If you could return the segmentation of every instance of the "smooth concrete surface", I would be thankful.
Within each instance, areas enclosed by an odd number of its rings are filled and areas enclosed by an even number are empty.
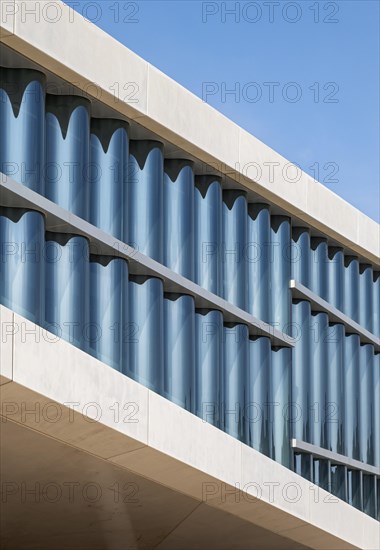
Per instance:
[[[5,307],[0,306],[0,385],[12,381],[13,352],[13,341],[12,334],[14,330],[14,325],[13,312]]]
[[[1,449],[1,473],[3,486],[6,490],[1,518],[2,536],[2,547],[12,549],[55,549],[68,548],[90,550],[105,549],[136,549],[187,550],[191,548],[206,549],[256,549],[302,550],[308,547],[274,533],[263,529],[241,518],[214,508],[111,463],[42,435],[12,421],[2,423],[2,437],[8,442]],[[26,447],[28,451],[28,460],[24,460]]]
[[[161,536],[160,548],[298,548],[297,544],[318,549],[378,548],[380,543],[378,522],[325,492],[294,473],[177,406],[14,313],[14,328],[0,346],[13,346],[12,381],[1,386],[1,442],[5,455],[3,481],[16,483],[20,491],[5,503],[9,513],[5,528],[9,548],[51,548],[61,540],[63,529],[80,548],[120,548],[114,537],[131,537],[131,548],[154,548]],[[98,508],[87,501],[78,503],[85,508],[82,525],[77,517],[71,521],[65,507],[52,520],[43,506],[24,507],[29,501],[21,502],[22,482],[75,481],[83,485],[90,480],[111,486],[119,478],[123,480],[140,480],[150,495],[143,498],[137,514],[123,503]],[[47,524],[46,542],[38,541],[35,525]],[[2,322],[13,314],[0,306]],[[217,530],[206,529],[209,522],[224,525]],[[56,509],[66,505],[63,497]],[[26,541],[29,532],[30,546],[22,546]],[[233,538],[241,530],[243,538]]]
[[[14,31],[15,11],[15,0],[2,0],[0,7],[0,38],[7,36],[12,35]]]
[[[184,88],[139,57],[63,3],[49,0],[14,0],[14,23],[8,6],[7,16],[2,14],[2,26],[6,34],[1,38],[5,44],[65,80],[72,83],[91,97],[104,103],[120,114],[136,121],[144,127],[167,139],[175,146],[190,154],[268,200],[287,210],[291,214],[378,266],[380,253],[380,226],[351,205],[304,173],[291,167],[291,163]],[[275,179],[270,177],[269,164],[274,168]],[[255,164],[259,167],[259,176]]]
[[[290,336],[281,332],[265,322],[254,317],[247,312],[203,288],[122,242],[35,192],[16,182],[11,178],[0,172],[1,205],[22,208],[29,208],[40,211],[45,217],[46,230],[55,232],[70,233],[83,236],[89,240],[92,253],[121,257],[127,260],[129,264],[129,274],[156,276],[163,281],[165,291],[191,295],[195,298],[196,307],[212,309],[222,311],[225,322],[242,322],[248,326],[250,334],[256,336],[268,336],[274,345],[289,347],[294,346],[294,339]]]

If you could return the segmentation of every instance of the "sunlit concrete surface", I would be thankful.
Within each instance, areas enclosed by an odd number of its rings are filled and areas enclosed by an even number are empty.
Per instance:
[[[2,536],[4,548],[59,548],[63,544],[73,548],[281,548],[313,548],[320,549],[379,548],[379,523],[311,484],[306,480],[172,403],[2,306],[1,311],[1,438]]]

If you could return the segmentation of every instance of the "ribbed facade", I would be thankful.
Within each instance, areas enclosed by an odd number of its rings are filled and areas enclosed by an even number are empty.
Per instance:
[[[380,469],[380,355],[375,343],[380,334],[380,275],[372,266],[308,228],[295,226],[287,212],[280,214],[263,201],[250,202],[242,189],[226,189],[218,175],[197,175],[193,163],[181,157],[166,159],[164,144],[151,140],[131,140],[127,121],[91,117],[91,103],[76,96],[45,95],[45,75],[28,69],[1,69],[0,171],[126,244],[294,339],[295,346],[275,347],[268,336],[251,336],[245,322],[228,323],[221,311],[196,307],[193,295],[173,293],[160,278],[147,274],[130,274],[127,260],[97,253],[86,238],[58,228],[57,232],[47,231],[43,214],[35,210],[0,206],[0,299],[1,303],[259,451],[290,468],[373,517],[380,517],[380,479],[376,473],[368,473],[365,464]],[[308,300],[293,299],[289,280],[296,280],[373,335],[373,344],[329,317],[328,311],[316,311]],[[291,447],[294,439],[341,456],[337,461]],[[342,456],[362,462],[363,469],[345,464]]]

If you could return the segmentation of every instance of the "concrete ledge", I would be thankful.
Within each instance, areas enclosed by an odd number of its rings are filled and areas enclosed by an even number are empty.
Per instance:
[[[254,317],[247,312],[228,302],[222,298],[204,289],[195,283],[141,253],[80,218],[69,212],[40,195],[0,173],[1,205],[13,207],[28,208],[40,211],[45,215],[46,229],[54,232],[71,233],[84,236],[89,240],[92,253],[110,256],[122,257],[128,261],[130,273],[134,274],[154,276],[162,279],[165,291],[190,295],[194,297],[196,307],[213,309],[222,311],[224,322],[241,323],[248,325],[250,335],[258,336],[268,336],[274,345],[289,347],[294,346],[294,339],[290,336],[281,332],[270,325]]]
[[[296,439],[292,439],[291,444],[294,451],[303,452],[311,454],[316,458],[320,458],[331,461],[334,465],[339,464],[346,466],[351,469],[360,470],[371,475],[380,476],[380,468],[362,462],[334,452],[324,448]]]
[[[306,174],[292,168],[287,160],[162,73],[65,5],[56,1],[61,15],[56,21],[51,12],[48,17],[42,17],[43,11],[49,9],[50,0],[15,0],[14,24],[8,17],[3,24],[5,34],[3,43],[65,80],[71,83],[124,116],[137,121],[144,127],[171,141],[174,145],[232,178],[239,184],[281,207],[307,224],[374,264],[379,266],[380,246],[379,225]],[[276,178],[271,181],[267,162],[276,167]],[[264,175],[259,178],[251,166],[257,163]],[[29,12],[35,11],[40,17],[26,14],[26,4]]]
[[[312,485],[306,480],[163,398],[157,395],[63,341],[57,341],[53,335],[41,334],[41,329],[14,313],[15,328],[3,344],[14,346],[12,382],[2,385],[1,392],[3,422],[8,421],[90,454],[195,499],[202,504],[227,513],[312,548],[321,549],[378,548],[380,542],[377,522],[354,508]],[[0,306],[2,322],[10,313]],[[132,411],[129,407],[130,403],[138,404]]]
[[[369,343],[374,345],[375,351],[380,352],[380,338],[371,333],[341,311],[336,308],[306,287],[297,281],[291,279],[290,286],[293,298],[302,300],[306,300],[310,302],[312,311],[328,313],[329,322],[339,323],[343,324],[347,334],[359,334],[361,343]]]

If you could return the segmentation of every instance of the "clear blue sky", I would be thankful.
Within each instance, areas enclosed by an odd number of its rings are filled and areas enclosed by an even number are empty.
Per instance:
[[[268,2],[232,1],[222,2],[184,1],[145,1],[104,0],[97,2],[78,0],[75,9],[131,49],[286,157],[314,176],[319,168],[319,181],[376,220],[380,221],[379,158],[379,0],[344,0],[336,2],[300,0],[296,2],[278,1]],[[236,95],[223,93],[232,89],[236,89]],[[74,1],[66,0],[67,4],[74,6]],[[227,13],[235,8],[235,13]]]

